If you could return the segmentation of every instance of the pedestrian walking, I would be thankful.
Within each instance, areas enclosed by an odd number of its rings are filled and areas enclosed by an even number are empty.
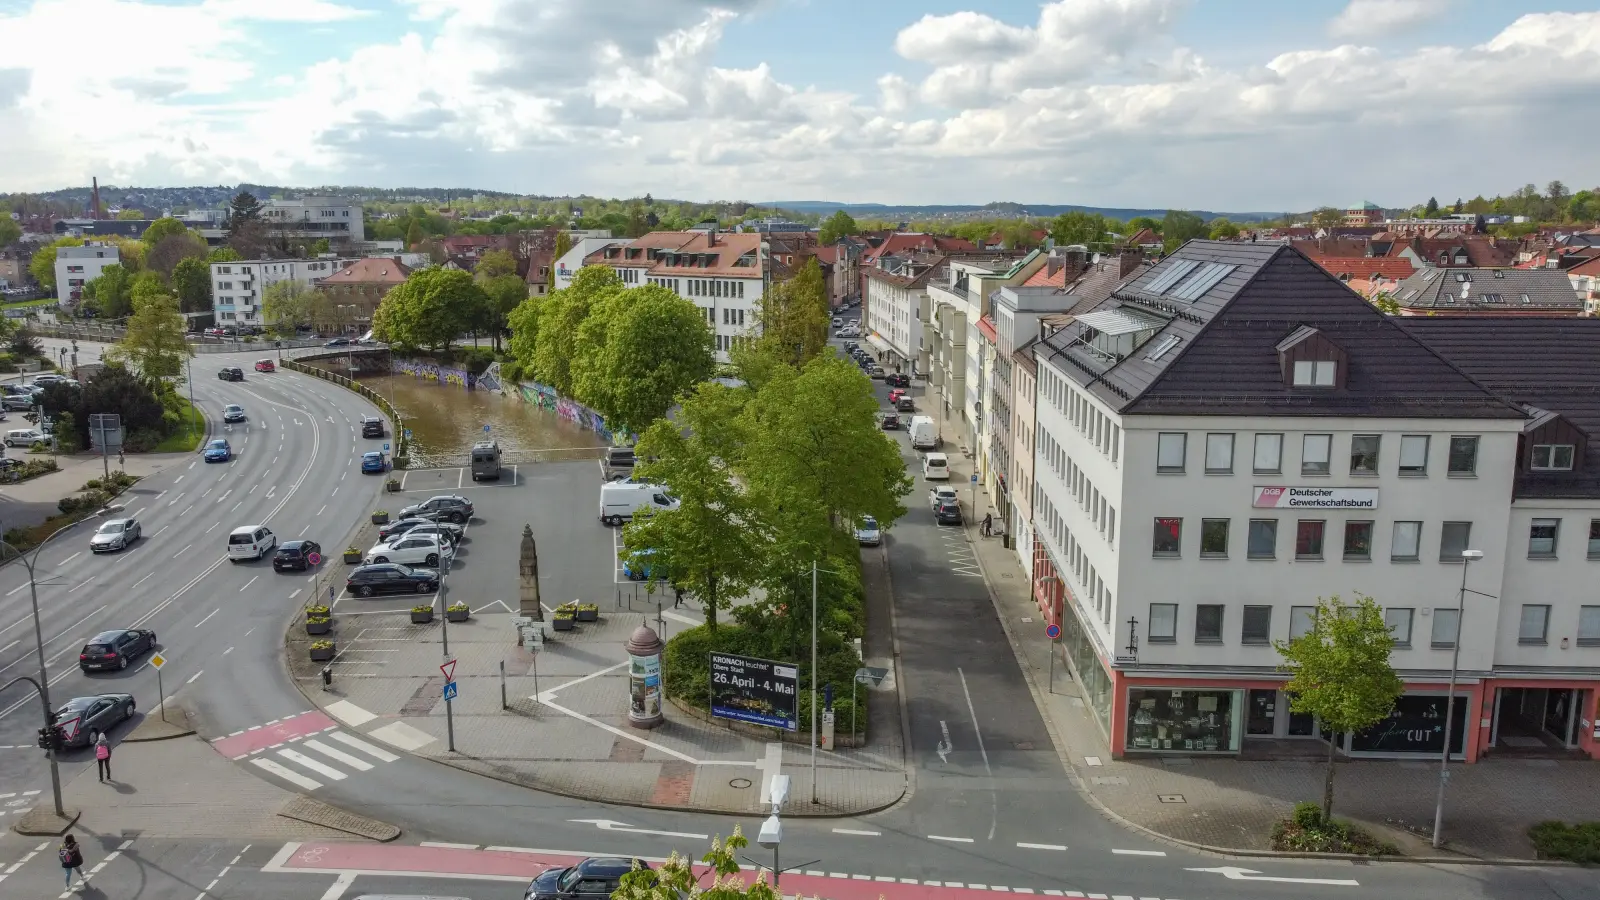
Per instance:
[[[119,469],[125,470],[125,458],[124,451],[119,447],[118,455],[119,461]]]
[[[112,780],[111,773],[111,748],[105,735],[100,734],[95,745],[95,755],[97,760],[100,782],[103,783]]]
[[[992,514],[987,512],[982,522],[982,535],[986,537],[992,535]]]
[[[64,871],[64,883],[69,889],[72,885],[72,877],[75,872],[79,880],[79,887],[87,886],[87,879],[82,872],[83,858],[81,850],[73,835],[67,834],[64,839],[58,851],[58,858]]]
[[[674,597],[674,609],[681,608],[682,602],[682,595],[681,590],[678,585],[673,585]]]

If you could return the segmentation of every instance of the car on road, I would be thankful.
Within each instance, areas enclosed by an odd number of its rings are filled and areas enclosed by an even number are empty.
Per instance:
[[[931,481],[936,480],[943,480],[947,481],[950,477],[948,459],[944,453],[929,453],[924,456],[922,469],[924,479]]]
[[[880,380],[886,377],[886,370],[881,366],[873,363],[867,370],[870,378]]]
[[[231,561],[236,562],[246,559],[260,560],[276,547],[277,541],[276,535],[264,526],[243,526],[233,530],[228,536],[227,555]]]
[[[254,370],[258,372],[276,372],[275,362],[270,359],[261,359],[254,362]]]
[[[892,387],[905,388],[909,388],[911,379],[910,376],[904,373],[892,373],[885,376],[885,383]]]
[[[363,416],[361,423],[361,436],[364,438],[382,438],[385,434],[383,419],[372,416]]]
[[[880,546],[882,537],[881,530],[875,518],[871,516],[863,516],[858,522],[855,529],[855,535],[859,545],[864,546]]]
[[[475,511],[472,502],[459,495],[437,495],[422,503],[403,508],[398,515],[400,519],[419,517],[464,524],[471,519]]]
[[[132,660],[156,648],[156,633],[145,629],[116,629],[103,632],[88,640],[80,651],[79,664],[83,671],[114,669],[126,669]]]
[[[437,590],[440,575],[436,570],[389,563],[363,565],[352,570],[347,577],[346,590],[353,595],[363,597],[382,594],[405,593],[428,593]]]
[[[232,459],[230,443],[226,440],[218,438],[208,442],[203,453],[204,461],[208,463],[217,462],[227,463]]]
[[[844,325],[844,320],[840,317],[836,316],[831,319],[831,326],[838,329]]]
[[[946,485],[930,489],[929,496],[930,508],[935,509],[947,503],[959,503],[956,488]]]
[[[218,379],[226,381],[244,381],[244,374],[242,369],[236,366],[228,366],[220,369],[218,373]]]
[[[437,522],[431,519],[420,517],[413,517],[395,521],[380,527],[379,538],[381,542],[387,542],[413,529],[426,525],[435,525],[443,532],[448,534],[454,539],[459,540],[464,531],[463,527],[457,524]]]
[[[379,542],[370,549],[365,557],[372,563],[386,563],[390,562],[408,565],[422,565],[432,568],[438,567],[441,561],[453,558],[454,550],[448,541],[437,535],[414,535],[409,532],[389,542]]]
[[[123,550],[141,537],[142,531],[140,524],[133,518],[118,518],[106,521],[91,535],[90,548],[93,553]]]
[[[656,549],[648,548],[630,552],[624,560],[623,569],[624,576],[630,580],[640,582],[650,580],[659,576],[655,559]]]
[[[247,418],[246,414],[242,406],[237,404],[226,404],[223,410],[223,421],[227,423],[245,422]]]
[[[896,388],[889,391],[888,400],[891,405],[896,404],[902,397],[906,396],[907,392],[906,389]]]
[[[910,396],[901,396],[894,404],[897,410],[901,412],[914,412],[916,408],[914,401]]]
[[[324,344],[324,347],[345,347],[350,346],[354,343],[350,340],[345,338],[335,338],[328,341]]]
[[[321,554],[320,544],[310,540],[290,540],[278,546],[273,556],[272,564],[275,571],[295,570],[300,571],[308,571],[311,567],[310,558],[312,554]]]
[[[860,346],[855,340],[846,340],[843,345],[844,348],[847,353],[852,353]]]
[[[881,428],[886,431],[893,430],[899,430],[901,425],[900,417],[895,413],[884,413],[881,420]]]
[[[524,900],[578,900],[582,898],[608,898],[619,889],[622,876],[636,869],[650,870],[650,866],[644,860],[615,857],[591,857],[571,867],[549,869],[536,876],[526,889]]]
[[[962,524],[962,513],[958,503],[943,503],[934,509],[936,522],[941,525],[948,524]]]
[[[34,443],[48,442],[49,438],[45,433],[37,429],[18,429],[7,431],[4,438],[5,445],[9,447],[31,447]]]
[[[370,451],[362,454],[360,465],[360,471],[364,474],[383,474],[387,468],[382,451]]]
[[[58,707],[53,716],[53,724],[60,733],[64,747],[73,748],[92,746],[100,736],[116,725],[131,718],[136,710],[136,701],[132,695],[124,693],[108,693],[71,699]]]

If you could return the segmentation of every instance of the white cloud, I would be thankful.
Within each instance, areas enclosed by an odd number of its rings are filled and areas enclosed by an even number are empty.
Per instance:
[[[1442,17],[1455,0],[1350,0],[1347,6],[1329,23],[1328,31],[1338,38],[1376,38],[1392,32],[1410,29]]]

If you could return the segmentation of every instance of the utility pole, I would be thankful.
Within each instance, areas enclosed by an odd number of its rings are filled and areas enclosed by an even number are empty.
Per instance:
[[[818,738],[818,723],[820,712],[817,707],[817,625],[818,569],[815,559],[812,568],[811,641],[811,690],[810,694],[811,726],[811,803],[818,804],[817,783],[818,764],[817,760]]]

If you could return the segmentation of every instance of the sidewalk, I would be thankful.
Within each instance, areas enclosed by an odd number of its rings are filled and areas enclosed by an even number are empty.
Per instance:
[[[1270,851],[1270,828],[1302,800],[1320,801],[1325,768],[1321,760],[1244,760],[1204,757],[1153,757],[1113,760],[1100,730],[1083,701],[1061,653],[1056,655],[1052,693],[1050,643],[1043,634],[1046,622],[1031,595],[1030,577],[999,538],[980,538],[976,521],[966,527],[1004,627],[1062,756],[1080,790],[1117,819],[1182,842],[1235,850]],[[1504,759],[1452,766],[1446,808],[1447,851],[1433,851],[1430,842],[1438,775],[1437,759],[1409,761],[1367,760],[1340,762],[1336,771],[1334,810],[1336,817],[1357,821],[1412,856],[1460,855],[1476,858],[1534,858],[1526,829],[1542,820],[1591,821],[1598,817],[1592,790],[1600,771],[1592,762],[1543,759]],[[972,462],[956,453],[952,458],[952,483],[966,482]]]
[[[56,455],[59,470],[24,482],[0,486],[0,532],[6,529],[36,525],[60,511],[57,505],[60,499],[78,491],[86,481],[104,477],[106,462],[97,454]],[[126,456],[125,463],[120,465],[114,454],[109,459],[110,470],[115,471],[120,468],[130,474],[143,478],[176,464],[194,459],[192,453],[164,453],[160,454],[134,454]],[[20,460],[30,458],[24,450],[14,449],[9,452]]]

